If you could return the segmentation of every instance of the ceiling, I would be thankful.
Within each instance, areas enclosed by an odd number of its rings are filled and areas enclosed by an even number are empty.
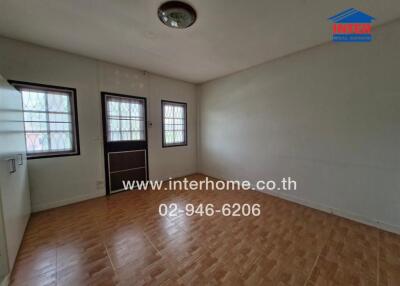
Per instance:
[[[123,65],[195,83],[200,83],[238,71],[330,40],[331,26],[327,18],[345,9],[354,7],[376,18],[375,24],[381,24],[400,17],[400,1],[394,0],[269,0],[189,0],[199,15],[196,23],[188,29],[183,30],[167,28],[157,19],[157,8],[163,1],[157,0],[0,0],[0,35]]]

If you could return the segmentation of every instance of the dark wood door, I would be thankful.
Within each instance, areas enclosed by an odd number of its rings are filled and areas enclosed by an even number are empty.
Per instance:
[[[148,180],[148,155],[147,132],[147,117],[146,98],[105,92],[101,92],[102,102],[103,132],[106,185],[107,195],[124,190],[123,181],[128,181],[135,182]]]

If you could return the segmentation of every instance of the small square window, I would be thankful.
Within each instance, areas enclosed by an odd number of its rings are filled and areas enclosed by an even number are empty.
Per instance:
[[[162,121],[163,147],[182,146],[187,145],[187,104],[185,103],[169,101],[162,100]]]
[[[38,158],[62,156],[79,155],[78,126],[76,104],[76,93],[75,89],[37,84],[10,81],[11,84],[21,92],[22,96],[24,124],[27,155],[29,159]]]

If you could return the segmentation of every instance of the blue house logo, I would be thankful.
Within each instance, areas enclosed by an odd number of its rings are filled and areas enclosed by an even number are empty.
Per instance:
[[[337,42],[369,42],[372,40],[371,29],[371,23],[375,18],[367,14],[353,8],[350,8],[339,13],[327,19],[333,22],[332,33],[333,31],[332,41]]]

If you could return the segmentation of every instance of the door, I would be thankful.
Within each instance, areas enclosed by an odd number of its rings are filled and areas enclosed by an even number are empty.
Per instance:
[[[104,154],[107,195],[124,190],[124,182],[130,181],[134,186],[139,182],[148,180],[148,155],[147,132],[147,117],[146,98],[105,92],[102,92],[102,112],[103,122]]]

